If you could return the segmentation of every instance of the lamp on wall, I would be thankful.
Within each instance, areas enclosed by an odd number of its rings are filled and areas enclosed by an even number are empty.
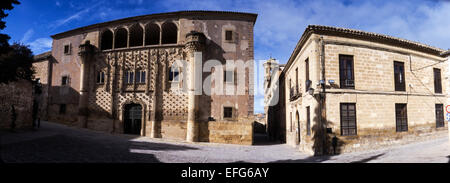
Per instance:
[[[313,88],[309,88],[308,91],[309,94],[312,95],[314,94],[314,89]]]

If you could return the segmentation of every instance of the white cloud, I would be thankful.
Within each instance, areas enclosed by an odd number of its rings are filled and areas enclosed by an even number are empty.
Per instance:
[[[28,41],[32,36],[34,34],[34,30],[33,29],[29,29],[23,36],[21,40],[20,41],[21,43],[25,43],[28,42]]]
[[[56,3],[56,6],[60,7],[61,5],[62,4],[58,1],[56,1],[55,5]]]
[[[32,50],[35,55],[48,51],[50,51],[52,47],[52,39],[50,38],[39,38],[30,43],[27,44],[30,45],[30,49]]]

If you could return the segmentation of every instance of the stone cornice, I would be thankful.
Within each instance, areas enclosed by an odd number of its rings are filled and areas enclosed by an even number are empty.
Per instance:
[[[193,17],[203,19],[215,19],[244,20],[249,21],[254,23],[256,22],[257,14],[251,13],[236,12],[226,11],[178,11],[176,12],[160,13],[138,16],[125,18],[106,22],[91,25],[83,27],[56,34],[51,36],[54,39],[65,37],[70,35],[83,33],[83,32],[112,25],[118,24],[122,24],[139,21],[142,21],[150,19],[167,19],[176,18],[178,19],[188,17]]]

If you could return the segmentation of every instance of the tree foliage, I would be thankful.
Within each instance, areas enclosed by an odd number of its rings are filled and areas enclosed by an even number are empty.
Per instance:
[[[7,34],[0,33],[0,83],[8,83],[12,81],[16,81],[20,79],[32,80],[34,72],[32,67],[33,57],[32,51],[26,46],[19,43],[15,43],[11,46],[8,42],[10,38]],[[6,22],[2,20],[9,15],[4,11],[8,10],[12,10],[15,3],[17,5],[21,3],[17,0],[0,0],[0,30],[3,30],[6,26]]]

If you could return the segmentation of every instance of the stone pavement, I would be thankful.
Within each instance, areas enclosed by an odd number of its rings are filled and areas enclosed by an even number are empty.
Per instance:
[[[125,162],[140,163],[173,162],[177,163],[190,162],[200,163],[207,162],[252,162],[256,163],[275,162],[300,163],[307,162],[414,162],[438,162],[445,163],[449,162],[450,149],[447,137],[435,140],[370,151],[345,154],[343,155],[314,157],[298,152],[295,148],[282,144],[264,144],[251,146],[223,144],[201,143],[191,143],[162,139],[153,139],[146,137],[98,132],[85,129],[74,128],[54,123],[42,122],[41,129],[34,131],[25,131],[14,133],[6,131],[0,131],[0,158],[5,162],[79,162]]]

